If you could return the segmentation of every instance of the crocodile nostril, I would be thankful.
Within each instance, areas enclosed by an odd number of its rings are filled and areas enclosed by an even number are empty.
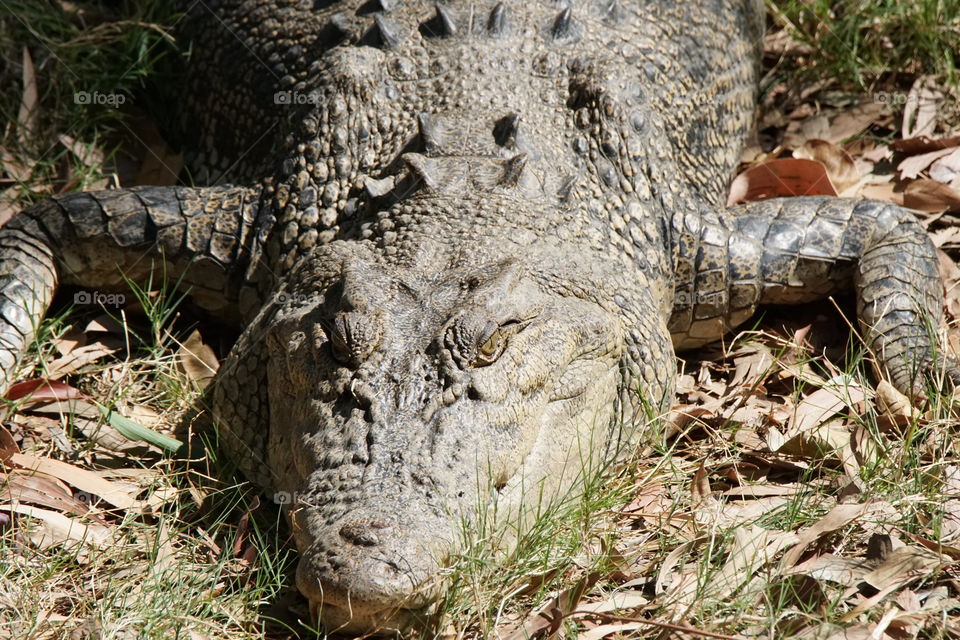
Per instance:
[[[358,546],[376,546],[382,544],[378,531],[389,527],[386,523],[378,521],[370,522],[354,522],[343,525],[340,530],[340,536],[346,540]]]

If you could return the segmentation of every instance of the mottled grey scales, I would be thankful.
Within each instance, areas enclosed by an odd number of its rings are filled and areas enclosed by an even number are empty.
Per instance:
[[[624,451],[672,402],[676,350],[715,341],[766,303],[799,303],[854,290],[863,335],[880,368],[899,389],[917,395],[938,370],[958,379],[952,362],[938,355],[934,332],[943,302],[934,247],[909,212],[884,202],[818,197],[779,199],[727,208],[724,196],[753,114],[763,13],[757,1],[650,2],[641,0],[531,1],[211,0],[191,5],[177,38],[191,53],[184,77],[180,135],[199,187],[147,187],[59,196],[25,210],[0,230],[0,373],[8,386],[19,356],[60,283],[109,290],[160,271],[189,290],[196,304],[244,327],[208,398],[222,442],[250,478],[272,494],[291,496],[287,509],[300,553],[297,583],[324,625],[354,633],[401,628],[425,617],[444,588],[445,567],[462,548],[462,523],[521,524],[538,508],[537,500],[575,490],[587,469]]]

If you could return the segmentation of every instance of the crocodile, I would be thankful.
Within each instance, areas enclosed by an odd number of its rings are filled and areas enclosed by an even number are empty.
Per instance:
[[[0,382],[8,386],[58,285],[108,292],[160,272],[181,284],[196,305],[243,328],[208,395],[220,443],[252,481],[284,502],[300,557],[295,579],[315,615],[328,628],[356,634],[404,628],[427,616],[447,584],[447,568],[465,543],[462,529],[488,520],[508,531],[497,544],[506,550],[545,500],[578,492],[587,471],[628,451],[671,404],[678,351],[717,340],[766,304],[798,304],[853,290],[866,347],[883,377],[918,398],[930,380],[957,381],[957,366],[939,352],[935,331],[943,306],[935,249],[910,212],[886,202],[826,197],[780,198],[728,207],[724,199],[755,105],[763,11],[757,0],[559,2],[344,0],[223,0],[193,5],[178,28],[178,40],[191,52],[178,98],[183,146],[199,186],[140,187],[56,196],[20,212],[0,230]]]

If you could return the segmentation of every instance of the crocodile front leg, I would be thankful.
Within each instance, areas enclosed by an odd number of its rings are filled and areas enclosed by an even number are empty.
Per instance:
[[[47,308],[59,283],[106,290],[123,289],[126,280],[145,281],[155,272],[180,283],[198,306],[222,314],[235,313],[238,280],[247,258],[249,232],[256,212],[260,189],[236,187],[189,188],[185,187],[141,187],[122,190],[69,194],[48,199],[19,213],[0,230],[0,387],[5,390],[12,381],[18,359],[33,338],[38,322]]]
[[[798,197],[753,203],[718,212],[708,211],[685,218],[677,234],[675,303],[669,326],[676,348],[691,348],[716,339],[751,316],[758,304],[799,304],[855,288],[858,315],[867,345],[898,390],[921,396],[927,378],[942,369],[954,383],[960,379],[960,372],[951,359],[939,356],[935,331],[942,312],[942,293],[935,250],[926,233],[909,212],[888,202],[820,197]]]

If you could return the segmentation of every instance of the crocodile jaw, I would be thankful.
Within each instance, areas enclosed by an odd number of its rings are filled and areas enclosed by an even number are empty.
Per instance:
[[[349,523],[331,529],[313,526],[313,531],[303,541],[298,536],[298,543],[304,542],[296,577],[298,588],[309,600],[312,619],[320,621],[329,632],[336,633],[385,635],[425,625],[429,619],[433,602],[442,595],[441,563],[437,562],[440,549],[449,549],[450,541],[439,536],[430,540],[432,548],[426,548],[420,535],[424,532],[406,529],[398,522],[362,520],[354,513],[347,517]],[[314,554],[322,545],[326,550],[328,559],[334,553],[336,570],[330,571],[329,566],[317,567]],[[306,509],[292,516],[296,528],[302,521],[304,527],[311,527],[309,520],[321,515]],[[324,531],[331,533],[335,539],[318,546],[316,537]],[[352,528],[356,530],[348,539],[342,533]],[[441,531],[445,523],[438,522],[435,531]],[[380,524],[378,529],[370,524]]]

